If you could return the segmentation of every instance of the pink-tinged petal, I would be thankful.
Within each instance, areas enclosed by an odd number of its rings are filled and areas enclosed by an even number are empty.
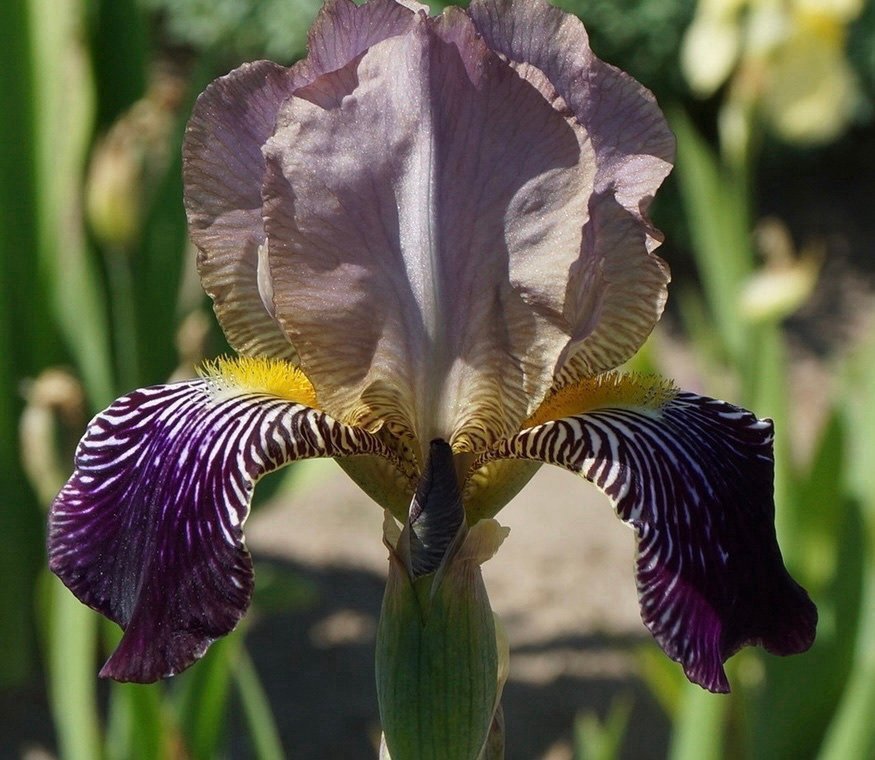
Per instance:
[[[511,434],[546,392],[569,334],[562,314],[569,271],[579,255],[594,171],[589,140],[574,120],[556,109],[539,88],[490,51],[476,36],[468,18],[458,10],[433,21],[419,15],[413,31],[373,46],[358,60],[298,91],[282,108],[275,134],[266,146],[265,219],[277,317],[297,349],[326,409],[341,419],[368,423],[378,418],[423,440],[443,437],[458,450],[479,449],[498,436]]]
[[[476,28],[488,46],[514,62],[530,64],[540,70],[590,135],[599,159],[595,192],[615,191],[621,203],[633,213],[644,213],[653,195],[669,172],[674,158],[675,140],[652,94],[630,76],[597,58],[590,49],[587,34],[579,19],[552,6],[544,0],[473,0],[468,10]]]
[[[571,383],[617,367],[636,353],[661,316],[667,297],[667,284],[670,278],[668,266],[657,256],[646,252],[646,232],[639,220],[610,195],[596,194],[589,201],[590,218],[584,229],[584,240],[581,259],[573,267],[566,304],[566,317],[573,328],[572,337],[560,361],[559,384]]]
[[[213,640],[231,631],[247,609],[253,586],[252,566],[242,533],[255,484],[260,477],[296,459],[364,453],[393,457],[371,434],[340,424],[315,409],[275,396],[236,390],[211,378],[137,390],[119,399],[92,421],[76,453],[76,470],[51,507],[48,548],[50,567],[79,599],[124,627],[123,639],[100,673],[121,681],[149,682],[177,673],[199,658]]]
[[[409,31],[414,23],[414,13],[426,7],[416,3],[406,4],[388,0],[372,0],[362,5],[357,5],[350,0],[327,0],[308,33],[308,57],[294,69],[300,69],[300,86],[312,83],[317,77],[343,67],[370,47],[385,39]]]
[[[203,286],[214,301],[216,313],[230,344],[241,353],[293,359],[296,353],[273,318],[272,287],[264,260],[261,188],[265,169],[261,148],[274,130],[277,113],[284,102],[299,88],[307,85],[326,72],[340,68],[376,42],[409,29],[414,13],[390,0],[376,0],[360,8],[347,0],[333,0],[324,6],[310,31],[310,57],[290,69],[265,61],[246,64],[212,83],[198,100],[189,123],[183,148],[184,158],[185,201],[192,239],[200,250],[198,266]]]
[[[783,564],[774,529],[772,424],[729,404],[689,393],[679,393],[659,404],[602,408],[524,429],[483,458],[516,457],[560,465],[592,481],[610,497],[619,516],[635,529],[638,538],[637,582],[643,620],[665,652],[683,665],[687,678],[712,691],[724,692],[730,690],[722,663],[744,645],[761,645],[776,655],[804,652],[814,640],[817,612],[805,591],[791,578]]]
[[[187,128],[183,149],[185,200],[191,238],[199,248],[198,267],[204,289],[213,300],[215,312],[230,344],[241,353],[294,359],[294,349],[275,322],[260,292],[270,287],[262,272],[262,289],[259,288],[259,249],[264,241],[260,190],[264,168],[261,147],[273,131],[277,109],[294,89],[294,82],[285,69],[266,60],[242,66],[227,76],[213,82],[199,98]]]
[[[473,0],[468,11],[485,42],[521,69],[533,68],[548,81],[556,96],[588,134],[593,147],[595,177],[584,244],[569,283],[569,293],[577,296],[577,306],[570,305],[564,314],[572,326],[576,341],[565,357],[566,361],[577,355],[576,368],[598,372],[615,367],[635,353],[658,320],[665,302],[668,268],[651,253],[662,240],[645,215],[655,192],[671,169],[674,153],[674,139],[651,93],[629,76],[598,59],[589,48],[587,33],[578,19],[540,0]],[[616,317],[625,309],[624,295],[632,289],[641,301],[638,317],[631,325]],[[607,293],[596,292],[603,277],[602,268],[624,273],[621,287],[609,288]],[[621,231],[615,231],[606,224],[617,215],[616,203],[627,211],[633,222],[620,220]],[[615,346],[609,347],[606,340],[619,329],[624,333]],[[623,245],[615,250],[611,241],[623,234]],[[590,300],[591,308],[582,310],[579,305]]]

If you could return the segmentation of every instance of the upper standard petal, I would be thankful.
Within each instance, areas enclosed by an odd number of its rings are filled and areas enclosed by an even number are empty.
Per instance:
[[[186,142],[186,201],[204,283],[231,343],[245,353],[281,355],[303,362],[328,410],[340,418],[427,440],[437,436],[449,440],[456,451],[479,451],[498,438],[512,434],[544,397],[560,369],[562,382],[616,366],[638,349],[661,314],[669,270],[651,252],[661,239],[645,217],[650,198],[669,169],[674,142],[651,95],[635,81],[595,58],[578,19],[540,2],[473,3],[469,14],[452,8],[436,19],[389,0],[375,0],[361,7],[341,0],[328,3],[311,30],[309,58],[286,71],[262,61],[216,82],[199,100]],[[635,319],[625,319],[634,303]]]
[[[265,169],[261,148],[273,132],[280,107],[298,89],[309,84],[324,73],[340,68],[374,43],[408,29],[415,14],[391,0],[376,0],[360,7],[347,0],[329,0],[322,9],[309,33],[309,57],[289,69],[267,61],[248,63],[212,83],[198,99],[187,128],[183,147],[185,199],[191,237],[199,249],[198,268],[204,289],[213,300],[216,314],[230,344],[240,353],[294,359],[294,349],[273,318],[272,286],[266,266],[261,191]]]
[[[273,319],[258,287],[259,250],[264,241],[260,191],[264,169],[261,146],[272,132],[278,107],[294,91],[295,81],[284,68],[266,60],[244,65],[211,84],[199,98],[187,127],[183,149],[185,201],[191,238],[199,248],[198,269],[204,289],[213,300],[217,317],[230,344],[243,354],[295,358],[294,349]]]
[[[478,39],[468,17],[453,8],[437,20],[420,16],[411,32],[371,47],[361,58],[299,90],[282,108],[274,135],[266,144],[265,216],[277,319],[286,329],[326,408],[342,419],[389,422],[423,440],[442,437],[459,449],[480,449],[493,439],[513,432],[550,387],[558,358],[570,337],[563,311],[569,271],[578,254],[594,175],[588,136],[529,82]]]
[[[488,45],[522,71],[534,71],[545,80],[556,101],[569,110],[588,135],[593,147],[595,177],[583,245],[568,281],[569,297],[564,313],[575,338],[563,357],[564,381],[617,367],[636,352],[660,318],[667,294],[668,267],[651,252],[663,241],[646,216],[654,194],[671,169],[676,141],[652,94],[628,75],[593,55],[584,26],[577,18],[549,5],[545,0],[474,0],[468,9],[475,26]],[[633,320],[623,318],[630,303],[636,304]]]

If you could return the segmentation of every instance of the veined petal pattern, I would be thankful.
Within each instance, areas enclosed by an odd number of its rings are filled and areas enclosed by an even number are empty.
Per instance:
[[[679,393],[659,406],[602,408],[537,425],[498,445],[480,459],[516,457],[560,465],[592,481],[611,499],[619,517],[634,528],[637,536],[636,577],[643,621],[669,656],[682,664],[689,679],[710,690],[721,692],[730,690],[722,663],[744,645],[757,644],[778,655],[805,651],[813,641],[817,615],[813,603],[784,567],[774,530],[772,424],[730,404],[689,393]]]
[[[51,570],[85,603],[120,624],[126,633],[100,673],[118,680],[148,682],[179,672],[201,656],[213,640],[231,631],[248,607],[253,583],[252,564],[242,536],[254,487],[260,477],[294,460],[312,457],[375,454],[393,457],[375,437],[364,431],[340,424],[318,410],[282,398],[250,392],[234,392],[210,378],[139,389],[119,399],[91,422],[76,454],[76,470],[54,502],[50,513],[48,551]]]
[[[668,266],[652,252],[663,241],[646,214],[654,194],[671,169],[676,141],[652,94],[630,76],[597,58],[590,49],[587,32],[579,19],[541,0],[472,0],[469,10],[475,26],[487,44],[523,73],[534,69],[546,81],[545,94],[567,111],[588,135],[592,145],[594,181],[588,211],[580,220],[585,227],[580,255],[568,276],[568,300],[564,313],[572,334],[572,343],[563,356],[563,382],[616,368],[635,353],[655,326],[665,303],[669,278]]]
[[[309,34],[309,57],[288,69],[266,60],[248,63],[212,83],[198,99],[187,128],[183,150],[186,207],[191,237],[199,249],[198,268],[204,289],[213,300],[216,315],[231,346],[241,354],[295,359],[295,350],[273,318],[273,291],[267,266],[261,192],[265,169],[261,148],[273,132],[280,107],[298,89],[310,84],[321,75],[339,68],[377,42],[410,28],[414,13],[390,0],[374,0],[361,7],[347,0],[329,0],[319,13]]]
[[[562,315],[569,269],[579,254],[582,224],[593,179],[587,136],[476,37],[468,16],[454,9],[438,19],[420,18],[411,33],[385,40],[354,61],[297,92],[279,114],[276,132],[266,145],[265,216],[277,319],[286,329],[327,410],[345,421],[373,416],[408,431],[417,439],[445,438],[457,449],[479,450],[498,437],[511,434],[546,393],[569,336]]]

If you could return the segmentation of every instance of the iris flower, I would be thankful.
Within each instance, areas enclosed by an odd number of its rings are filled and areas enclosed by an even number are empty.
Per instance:
[[[236,356],[206,365],[198,379],[133,390],[92,419],[77,451],[74,473],[51,506],[49,548],[51,568],[82,601],[120,624],[125,633],[100,675],[143,683],[177,673],[200,657],[212,641],[233,629],[249,605],[254,575],[243,533],[255,484],[262,476],[298,459],[332,457],[377,502],[408,527],[422,516],[422,498],[460,505],[468,526],[495,515],[544,462],[563,467],[598,485],[637,536],[636,577],[643,621],[668,656],[681,663],[688,677],[711,691],[729,690],[722,663],[743,645],[758,644],[777,654],[799,653],[812,643],[817,612],[785,569],[774,530],[772,423],[731,404],[678,390],[667,380],[619,374],[616,369],[638,350],[660,317],[667,296],[668,266],[653,253],[662,238],[646,217],[651,198],[671,168],[674,140],[652,95],[630,77],[594,57],[581,22],[539,0],[474,0],[467,11],[451,7],[436,18],[412,2],[328,0],[310,32],[308,58],[289,68],[263,61],[247,64],[211,84],[196,103],[184,143],[185,202],[202,282]],[[419,537],[416,574],[432,572],[447,549],[440,532]]]

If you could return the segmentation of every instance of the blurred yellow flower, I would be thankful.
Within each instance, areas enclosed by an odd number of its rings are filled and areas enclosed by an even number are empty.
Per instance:
[[[741,290],[739,300],[739,311],[745,318],[754,323],[782,319],[794,313],[809,299],[817,283],[823,259],[823,249],[817,245],[808,245],[796,252],[788,228],[776,218],[767,218],[758,224],[755,235],[757,247],[763,259],[763,266],[750,275]]]
[[[756,105],[768,125],[786,141],[802,144],[825,142],[837,137],[849,123],[857,96],[857,82],[845,55],[846,28],[862,11],[861,0],[708,0],[702,0],[684,39],[681,61],[685,77],[694,91],[703,96],[709,96],[729,80],[730,86],[726,108],[735,110]]]

